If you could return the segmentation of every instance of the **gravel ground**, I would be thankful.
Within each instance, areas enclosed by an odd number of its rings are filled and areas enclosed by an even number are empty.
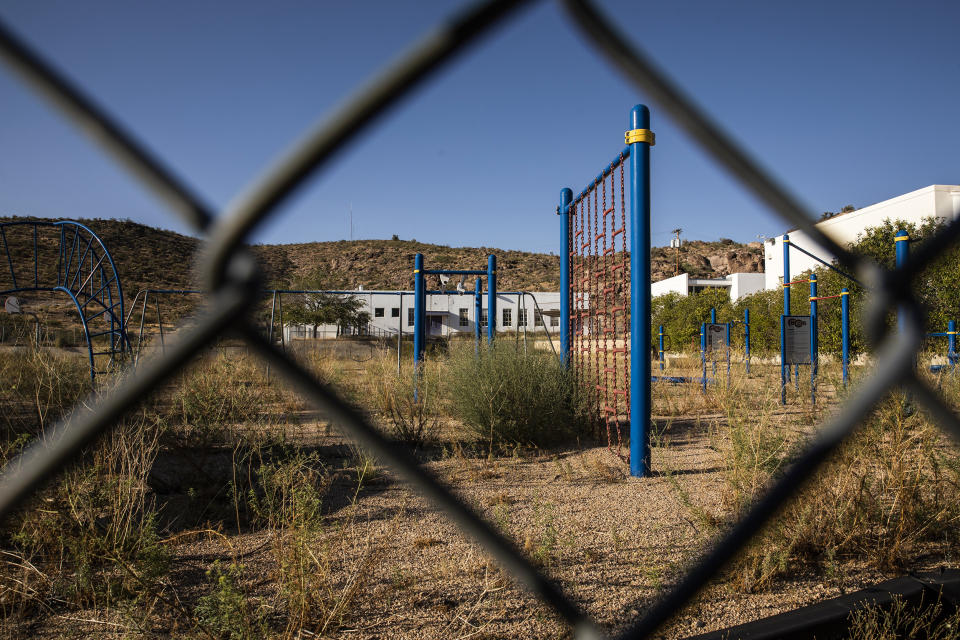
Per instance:
[[[673,422],[661,442],[670,445],[653,447],[653,478],[629,478],[624,463],[607,448],[587,448],[572,452],[477,459],[454,452],[427,466],[506,534],[610,633],[640,616],[709,544],[709,533],[697,522],[696,508],[720,518],[724,470],[707,433],[694,423]],[[327,497],[330,510],[318,553],[333,578],[318,578],[334,599],[346,600],[339,623],[323,628],[321,615],[311,629],[290,636],[378,639],[518,638],[570,637],[568,628],[546,607],[508,578],[438,510],[384,472],[367,483],[352,502],[356,486],[345,471],[336,474]],[[680,638],[751,621],[868,586],[889,577],[851,564],[837,577],[798,576],[760,594],[739,593],[727,584],[713,585],[663,630],[660,638]],[[278,558],[285,548],[275,533],[259,532],[226,537],[212,532],[185,536],[170,542],[175,555],[167,601],[189,603],[210,590],[207,570],[217,561],[243,565],[242,589],[268,613],[277,600]],[[175,626],[145,627],[138,620],[90,611],[48,617],[28,629],[8,623],[0,637],[178,636],[203,637],[194,630]],[[356,587],[350,598],[341,598],[352,583]]]

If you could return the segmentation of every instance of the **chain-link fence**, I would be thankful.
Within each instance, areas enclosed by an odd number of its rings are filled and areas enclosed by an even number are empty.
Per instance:
[[[78,412],[57,426],[54,433],[30,446],[4,469],[0,481],[0,517],[4,517],[70,462],[86,445],[117,422],[139,399],[175,374],[199,350],[225,335],[239,337],[358,443],[390,465],[394,471],[442,509],[518,579],[569,622],[577,638],[599,638],[604,634],[573,600],[533,566],[511,543],[428,474],[411,454],[390,444],[366,419],[330,389],[268,342],[245,316],[260,297],[257,266],[243,246],[254,230],[355,136],[495,26],[510,19],[525,2],[521,0],[491,0],[468,11],[425,37],[321,126],[304,137],[289,154],[251,186],[245,195],[219,216],[102,108],[0,23],[0,52],[8,65],[165,202],[207,241],[199,269],[210,294],[194,323],[169,344],[165,355],[146,361],[110,395],[92,400],[92,410]],[[917,376],[914,361],[923,338],[922,311],[911,295],[911,280],[960,235],[960,221],[954,221],[913,255],[902,270],[888,272],[857,258],[813,226],[813,217],[661,72],[586,0],[566,0],[562,3],[572,21],[613,65],[647,95],[657,114],[666,114],[711,156],[768,206],[828,250],[872,288],[874,294],[866,318],[875,341],[876,367],[836,417],[823,425],[810,445],[709,553],[620,637],[647,638],[697,593],[731,559],[852,432],[875,405],[894,387],[905,387],[954,438],[960,438],[960,424],[938,393]],[[900,331],[884,336],[885,317],[900,308]]]

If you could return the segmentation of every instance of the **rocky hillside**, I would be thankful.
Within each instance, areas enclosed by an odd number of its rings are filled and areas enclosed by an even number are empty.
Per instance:
[[[487,254],[496,253],[498,262],[498,287],[504,290],[556,290],[559,286],[559,258],[555,255],[503,250],[491,247],[459,248],[400,240],[360,240],[276,245],[256,245],[251,248],[264,267],[266,284],[271,287],[318,287],[334,289],[412,289],[413,254],[424,253],[427,268],[485,269]],[[200,242],[194,238],[128,221],[86,219],[79,220],[94,230],[109,248],[119,269],[126,296],[131,297],[142,288],[193,288],[198,286],[191,270]],[[762,270],[763,252],[761,243],[739,244],[726,239],[715,242],[689,241],[680,250],[680,269],[698,277],[721,277],[733,272],[754,272]],[[652,273],[654,281],[675,275],[676,251],[667,246],[652,249]],[[1,222],[27,218],[0,218]],[[11,244],[18,242],[11,236]]]
[[[725,276],[732,273],[743,272],[750,273],[763,271],[763,247],[761,242],[753,242],[746,244],[740,244],[728,239],[722,239],[716,242],[686,241],[679,251],[679,271],[688,273],[692,276],[705,278]],[[667,247],[653,247],[651,254],[651,269],[653,282],[675,275],[677,271],[677,250]]]

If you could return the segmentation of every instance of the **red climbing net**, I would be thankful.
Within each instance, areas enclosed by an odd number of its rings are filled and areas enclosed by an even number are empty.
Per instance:
[[[624,459],[621,425],[629,424],[630,414],[629,382],[630,336],[630,258],[628,247],[627,210],[624,181],[624,158],[622,154],[597,181],[571,205],[568,227],[570,254],[570,337],[572,365],[578,384],[588,390],[598,429],[606,429],[608,447]]]

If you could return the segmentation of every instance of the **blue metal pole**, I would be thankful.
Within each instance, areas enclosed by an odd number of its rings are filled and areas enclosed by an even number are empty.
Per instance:
[[[783,304],[783,315],[790,315],[790,274],[789,251],[789,238],[788,234],[784,234],[783,239],[783,282],[782,284],[784,293]]]
[[[653,134],[649,131],[650,115],[646,106],[638,104],[630,112],[630,128],[625,137],[630,147],[631,269],[631,374],[630,378],[631,400],[631,454],[630,458],[631,476],[646,477],[650,472],[650,456],[649,433],[651,406],[650,318],[650,148],[653,144]]]
[[[700,331],[701,349],[702,371],[702,387],[704,392],[706,392],[707,381],[706,364],[706,324],[702,322]]]
[[[818,282],[816,274],[811,274],[810,279],[810,308],[811,322],[813,330],[811,345],[812,359],[812,366],[814,373],[818,373],[818,357],[819,353],[818,336],[818,301],[813,298],[818,297]]]
[[[424,356],[424,349],[425,335],[424,331],[425,301],[425,293],[423,267],[423,255],[419,253],[415,254],[414,275],[414,361],[415,371],[418,372]]]
[[[841,313],[842,347],[842,371],[843,383],[846,388],[848,383],[849,373],[848,375],[849,359],[850,336],[849,327],[849,292],[847,288],[841,289]]]
[[[815,299],[818,295],[818,286],[816,274],[811,274],[810,279],[810,293],[811,337],[811,402],[815,405],[815,379],[818,372],[818,357],[819,353],[818,344],[818,301]]]
[[[569,208],[573,198],[572,189],[564,188],[561,193],[559,212],[561,220],[560,271],[560,339],[561,357],[565,367],[569,367],[571,362],[570,305],[570,245]]]
[[[781,314],[780,333],[780,344],[781,366],[781,404],[786,405],[786,395],[787,373],[789,366],[785,362],[785,324],[786,316]]]
[[[482,333],[481,323],[482,309],[482,287],[480,278],[476,278],[475,283],[475,352],[478,356]]]
[[[495,338],[496,326],[496,314],[497,310],[496,303],[497,290],[496,283],[496,256],[492,254],[488,256],[487,276],[488,296],[488,320],[487,329],[488,343],[491,345]]]
[[[658,335],[659,351],[659,366],[661,371],[665,370],[664,369],[664,336],[663,325],[659,325]]]
[[[716,378],[716,364],[715,355],[711,352],[712,375]],[[715,308],[710,308],[710,320],[711,324],[716,323],[716,312]],[[709,337],[707,339],[709,342]]]
[[[895,243],[895,253],[896,267],[898,270],[903,268],[909,256],[909,236],[905,230],[899,230],[895,235],[894,239]],[[905,329],[905,309],[902,305],[898,305],[897,316],[898,331],[902,333]]]
[[[956,323],[953,319],[948,322],[948,351],[947,356],[949,365],[954,365],[957,359],[956,348]]]
[[[730,371],[731,367],[731,331],[732,323],[727,321],[726,326],[726,331],[727,363],[727,379],[729,384]]]
[[[745,308],[744,312],[745,348],[746,372],[748,375],[750,372],[750,319],[749,308]]]
[[[782,283],[783,291],[783,315],[790,315],[790,284],[791,278],[790,273],[789,234],[784,234],[782,239],[783,255],[783,279]],[[782,377],[788,381],[790,377],[790,367],[782,365]]]

